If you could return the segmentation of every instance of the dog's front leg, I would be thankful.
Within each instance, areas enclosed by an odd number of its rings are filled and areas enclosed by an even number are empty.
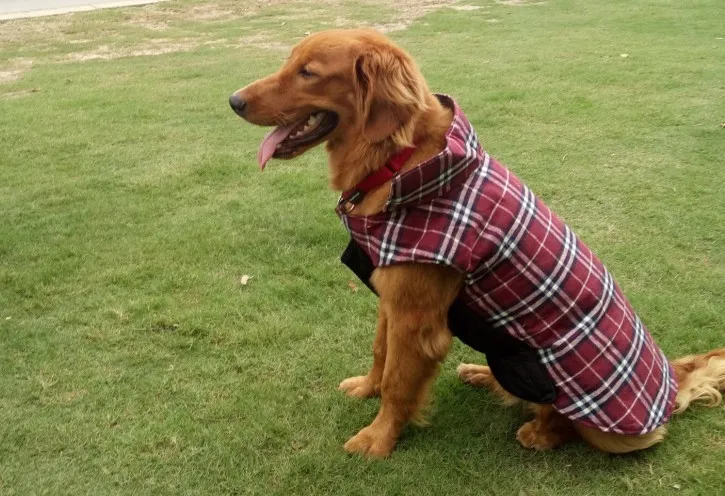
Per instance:
[[[381,407],[374,421],[362,430],[345,444],[345,449],[350,452],[356,452],[375,457],[384,457],[391,453],[403,428],[411,419],[415,419],[427,402],[428,390],[438,370],[438,366],[448,351],[452,339],[444,321],[428,312],[410,310],[406,311],[387,309],[382,301],[382,311],[388,313],[387,353],[381,388]]]
[[[360,453],[374,457],[384,457],[391,453],[403,428],[411,420],[420,420],[421,409],[427,405],[428,391],[437,373],[440,363],[445,357],[450,347],[452,336],[447,326],[447,311],[457,292],[461,278],[438,267],[413,265],[391,267],[376,271],[375,284],[380,291],[379,322],[386,324],[384,364],[381,386],[381,407],[374,421],[346,442],[345,449],[350,453]]]
[[[347,395],[360,398],[367,398],[379,395],[382,381],[387,351],[387,319],[381,305],[379,306],[377,328],[376,335],[373,344],[373,365],[367,375],[361,376],[351,377],[342,381],[337,389],[345,391]]]

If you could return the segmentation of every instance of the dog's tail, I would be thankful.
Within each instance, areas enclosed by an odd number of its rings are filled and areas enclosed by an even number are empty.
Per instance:
[[[676,398],[675,414],[686,410],[694,402],[701,402],[710,407],[718,406],[722,401],[725,390],[725,348],[721,348],[705,354],[687,356],[671,361],[678,384],[678,392]]]

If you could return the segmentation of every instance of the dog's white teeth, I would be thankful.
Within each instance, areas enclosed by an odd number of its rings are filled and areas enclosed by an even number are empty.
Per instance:
[[[310,127],[315,126],[320,122],[322,118],[322,114],[321,113],[317,113],[310,116],[307,122],[306,128],[308,126]]]
[[[298,130],[294,133],[290,135],[290,138],[297,138],[306,134],[312,129],[318,126],[321,121],[323,117],[323,113],[318,113],[310,116],[302,128]]]

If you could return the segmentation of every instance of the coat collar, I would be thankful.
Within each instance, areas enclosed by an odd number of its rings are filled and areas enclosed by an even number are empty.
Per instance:
[[[393,178],[390,195],[384,207],[384,212],[428,202],[437,197],[445,195],[465,181],[471,173],[484,164],[484,154],[479,144],[477,136],[472,126],[461,109],[450,96],[438,94],[436,96],[443,105],[454,111],[453,120],[445,136],[446,144],[444,149],[438,154],[415,167]]]

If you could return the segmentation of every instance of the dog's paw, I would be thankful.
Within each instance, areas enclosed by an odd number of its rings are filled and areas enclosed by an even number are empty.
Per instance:
[[[461,381],[475,387],[489,387],[494,379],[490,368],[487,366],[472,364],[466,364],[462,363],[457,368],[458,375]]]
[[[349,453],[354,454],[358,453],[371,458],[383,458],[389,456],[395,447],[396,439],[376,428],[369,426],[364,428],[346,442],[343,448]]]
[[[368,398],[380,395],[379,394],[379,385],[374,385],[367,376],[357,376],[355,377],[351,377],[342,381],[338,386],[338,390],[345,391],[348,396],[360,398]]]
[[[520,427],[517,432],[516,437],[519,442],[523,447],[531,449],[535,449],[537,437],[536,429],[537,425],[536,420],[531,421],[527,422]]]
[[[537,451],[544,451],[552,449],[562,444],[558,436],[552,433],[540,432],[539,424],[535,419],[524,424],[517,432],[516,438],[522,446],[529,449],[533,449]]]

